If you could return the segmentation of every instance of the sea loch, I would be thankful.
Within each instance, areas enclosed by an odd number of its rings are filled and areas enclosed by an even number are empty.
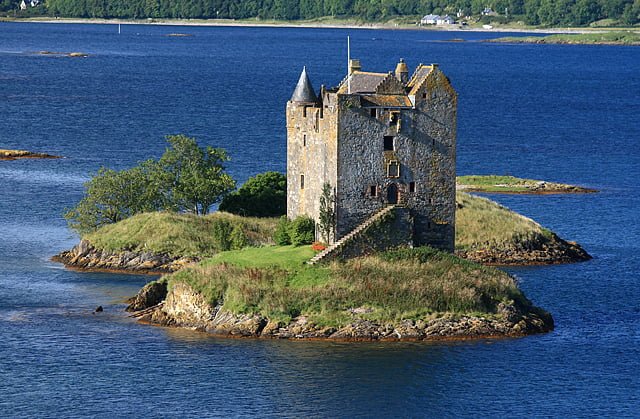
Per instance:
[[[123,25],[121,35],[113,25],[64,25],[0,23],[0,148],[25,149],[59,155],[65,159],[0,161],[0,410],[3,416],[311,416],[334,417],[385,416],[635,416],[640,408],[640,243],[640,150],[640,73],[640,55],[635,47],[489,44],[474,42],[488,35],[470,32],[455,33],[468,42],[439,42],[453,37],[451,33],[412,31],[258,28],[178,28],[192,37],[165,37],[177,27]],[[304,64],[314,80],[340,81],[346,68],[346,36],[351,35],[353,51],[369,69],[384,71],[401,56],[414,68],[423,57],[443,67],[459,94],[458,174],[497,173],[578,184],[601,190],[598,194],[546,196],[497,196],[493,198],[585,247],[595,259],[583,263],[545,267],[510,268],[529,298],[555,315],[555,332],[519,339],[429,344],[354,344],[218,339],[188,331],[148,327],[124,316],[123,299],[134,294],[149,277],[72,272],[48,261],[49,257],[77,242],[60,215],[80,198],[83,182],[102,165],[121,169],[163,152],[165,134],[183,133],[197,137],[204,144],[225,147],[233,157],[229,170],[241,181],[258,172],[285,169],[284,105]],[[37,55],[37,51],[84,52],[88,57]],[[104,313],[91,314],[98,304],[106,308]]]

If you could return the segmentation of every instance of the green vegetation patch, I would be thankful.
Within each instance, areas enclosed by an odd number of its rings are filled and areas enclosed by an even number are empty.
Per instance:
[[[542,181],[536,180],[519,178],[512,176],[486,175],[469,175],[467,176],[458,176],[456,180],[457,184],[472,189],[480,189],[486,192],[503,192],[507,191],[512,192],[525,192],[531,190],[529,189]]]
[[[490,40],[490,42],[521,43],[556,44],[596,44],[635,45],[640,45],[640,33],[627,31],[618,31],[616,32],[593,33],[575,34],[555,34],[542,37],[533,36],[525,37],[506,37]]]
[[[456,212],[456,235],[455,242],[458,249],[500,248],[505,249],[516,247],[521,247],[529,243],[548,240],[553,234],[531,219],[516,213],[488,199],[458,192],[456,196],[457,207]]]
[[[179,214],[171,212],[152,212],[138,214],[114,224],[107,224],[96,231],[82,236],[96,248],[111,251],[151,252],[161,254],[167,254],[174,257],[207,257],[229,248],[271,244],[277,220],[273,218],[260,218],[244,217],[218,212],[203,216],[197,216],[193,214]]]
[[[513,279],[504,272],[460,259],[427,247],[382,253],[376,256],[368,256],[322,266],[311,266],[303,263],[310,255],[308,247],[274,246],[221,253],[195,266],[184,269],[167,277],[170,287],[177,282],[186,282],[213,304],[223,303],[224,308],[235,313],[259,314],[271,320],[289,322],[293,317],[304,315],[317,325],[339,327],[346,325],[353,319],[353,311],[358,308],[358,316],[383,323],[395,322],[407,319],[422,319],[440,316],[444,313],[462,314],[479,313],[490,316],[495,313],[499,302],[514,302],[526,305],[530,304],[518,289]]]

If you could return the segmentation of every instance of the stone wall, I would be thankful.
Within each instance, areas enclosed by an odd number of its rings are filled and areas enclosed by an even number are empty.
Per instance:
[[[302,106],[288,102],[287,107],[287,196],[287,215],[291,220],[300,215],[308,215],[317,220],[319,213],[319,201],[324,183],[328,183],[335,187],[337,180],[337,160],[336,156],[337,140],[337,122],[335,106],[331,106],[325,102],[325,107]],[[301,176],[304,176],[304,187],[302,187]]]
[[[366,108],[361,105],[361,95],[321,91],[321,105],[312,106],[287,103],[288,165],[287,173],[288,203],[287,216],[292,219],[304,213],[318,220],[320,195],[325,181],[335,188],[337,221],[336,240],[347,234],[390,201],[389,192],[397,189],[398,203],[409,209],[415,231],[415,245],[429,245],[453,252],[455,233],[455,152],[457,96],[446,76],[435,65],[412,99],[416,104],[415,109]],[[396,161],[399,165],[398,176],[389,176],[388,167]],[[390,78],[383,87],[393,90],[400,83]],[[393,150],[385,150],[385,136],[393,138]],[[304,175],[304,189],[300,177]]]

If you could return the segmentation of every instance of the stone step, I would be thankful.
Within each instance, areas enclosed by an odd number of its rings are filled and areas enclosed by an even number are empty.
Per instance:
[[[338,249],[347,243],[352,239],[368,228],[385,214],[389,212],[397,206],[391,205],[385,207],[370,217],[346,235],[339,240],[328,247],[324,250],[313,257],[307,263],[312,265],[320,261],[337,249]]]

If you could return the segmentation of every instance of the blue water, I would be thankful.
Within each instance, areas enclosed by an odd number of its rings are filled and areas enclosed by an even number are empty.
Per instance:
[[[20,148],[62,155],[65,159],[0,162],[0,417],[46,417],[155,417],[260,416],[315,417],[640,416],[640,146],[640,49],[631,47],[486,44],[472,41],[488,37],[480,33],[316,29],[123,26],[121,36],[114,25],[18,24],[0,22],[0,148]],[[285,169],[284,107],[304,64],[314,84],[336,85],[345,74],[346,36],[351,35],[353,55],[361,59],[365,69],[387,71],[402,57],[411,65],[438,62],[459,92],[458,172],[507,174],[572,183],[601,189],[600,194],[556,196],[494,196],[498,201],[539,221],[565,238],[578,241],[595,257],[590,262],[569,265],[509,269],[531,300],[553,313],[557,329],[549,334],[509,340],[427,344],[353,344],[219,339],[189,331],[140,325],[123,315],[123,300],[152,278],[139,276],[72,272],[48,261],[50,256],[78,241],[60,215],[82,196],[82,183],[102,165],[120,169],[163,153],[166,134],[183,133],[197,137],[202,144],[223,147],[233,156],[228,169],[240,182],[261,171]],[[33,54],[41,50],[90,53],[88,58],[53,57]],[[172,32],[191,33],[194,37],[165,37]],[[99,304],[106,308],[100,315],[90,313]],[[470,42],[436,42],[456,37]]]

